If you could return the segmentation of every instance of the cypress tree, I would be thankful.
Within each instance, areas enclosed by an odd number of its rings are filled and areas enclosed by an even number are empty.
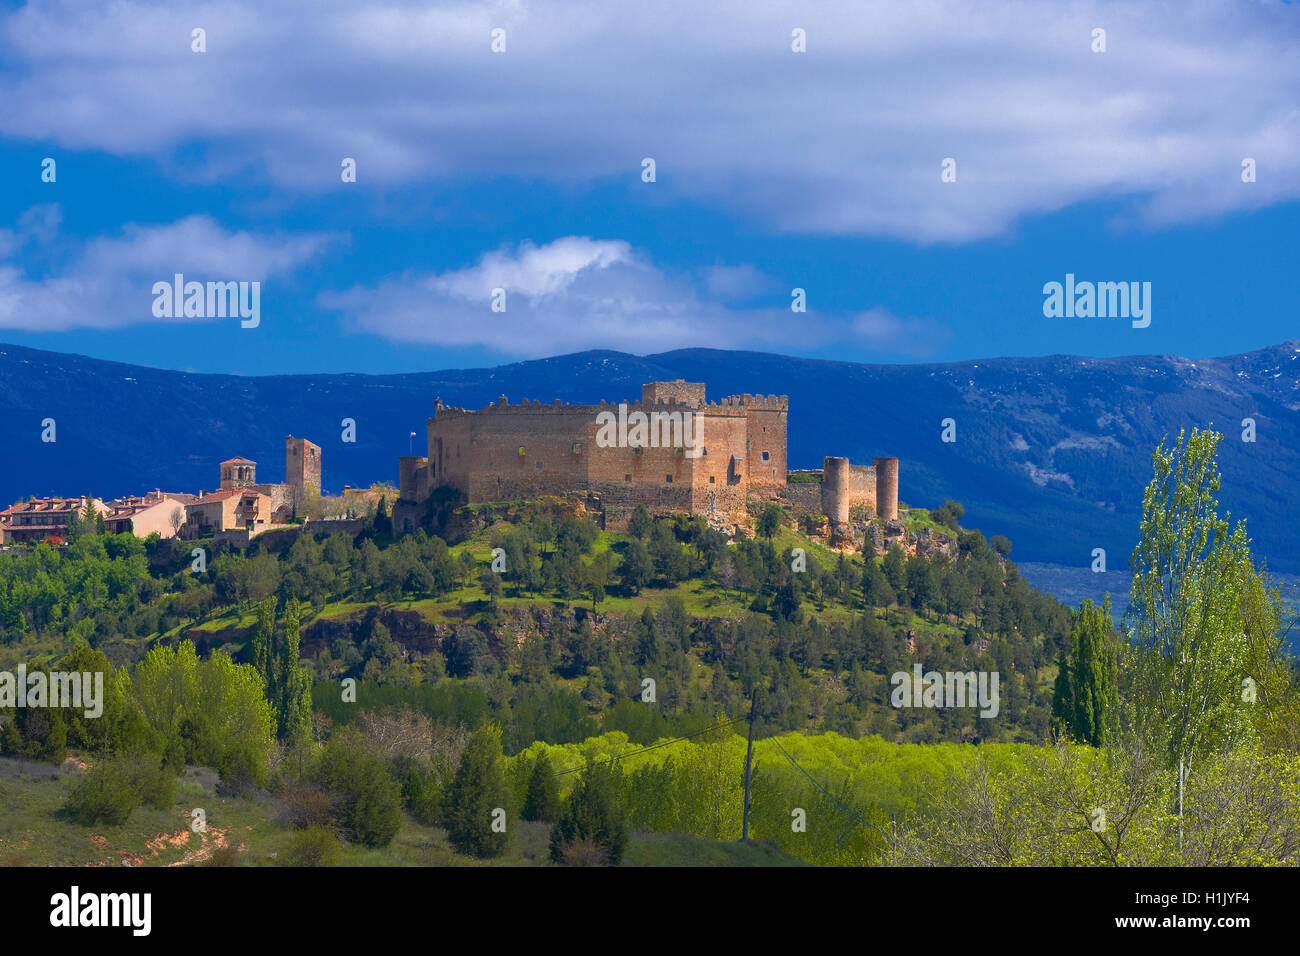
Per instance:
[[[1072,727],[1076,739],[1100,747],[1105,741],[1107,724],[1114,716],[1118,706],[1116,671],[1117,655],[1109,599],[1100,607],[1085,599],[1074,616],[1071,647],[1070,680],[1072,703]]]
[[[293,742],[304,742],[309,739],[311,724],[311,692],[312,682],[310,671],[299,665],[302,604],[295,599],[288,602],[280,626],[281,632],[278,652],[276,698],[272,699],[276,710],[278,736]]]
[[[1073,700],[1070,682],[1070,669],[1066,655],[1063,651],[1057,658],[1058,673],[1054,682],[1052,706],[1052,728],[1056,733],[1073,734]]]
[[[1053,692],[1053,729],[1067,733],[1079,742],[1099,747],[1106,742],[1107,728],[1115,718],[1118,708],[1117,672],[1118,668],[1118,647],[1108,598],[1103,606],[1098,606],[1086,599],[1073,614],[1069,658],[1063,653],[1058,660],[1058,673]]]

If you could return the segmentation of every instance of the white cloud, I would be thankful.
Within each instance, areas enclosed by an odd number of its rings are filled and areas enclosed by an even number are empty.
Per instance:
[[[711,294],[723,300],[742,301],[765,295],[773,295],[781,288],[778,280],[763,273],[751,265],[739,266],[713,266],[704,271],[705,286]]]
[[[739,309],[724,303],[716,294],[702,295],[692,280],[659,269],[625,242],[570,236],[539,247],[527,242],[486,254],[474,265],[440,274],[405,274],[371,286],[321,294],[320,305],[343,313],[345,327],[399,341],[453,347],[482,346],[512,355],[532,357],[590,348],[610,348],[642,353],[694,347],[811,349],[858,337],[880,351],[911,355],[944,331],[938,325],[899,320],[873,326],[860,318],[851,322],[814,311],[797,315],[790,310],[788,295],[781,291]],[[506,289],[506,311],[491,311],[492,289]],[[751,267],[728,267],[727,276],[763,277]]]
[[[287,275],[319,255],[330,244],[345,238],[334,235],[264,235],[226,229],[205,216],[192,216],[173,223],[158,225],[127,224],[119,236],[94,238],[82,244],[55,242],[61,215],[57,206],[42,206],[24,213],[15,232],[0,232],[0,328],[42,332],[84,328],[115,328],[156,320],[152,313],[152,283],[171,280],[176,272],[198,281],[260,281]],[[9,258],[21,251],[25,262],[40,258],[46,244],[56,244],[60,260],[39,277]],[[198,319],[175,319],[167,321],[207,321]]]
[[[340,158],[357,158],[361,187],[504,176],[564,184],[613,177],[656,198],[690,197],[746,215],[773,231],[881,235],[923,241],[972,239],[1008,231],[1022,217],[1097,198],[1128,197],[1127,217],[1144,223],[1176,222],[1300,197],[1300,113],[1295,104],[1300,82],[1300,5],[1198,1],[1179,4],[1095,0],[968,2],[834,0],[796,7],[773,0],[662,0],[649,4],[592,0],[428,4],[422,0],[289,0],[190,5],[53,0],[0,15],[0,36],[9,66],[0,73],[0,135],[162,160],[177,175],[224,179],[250,170],[291,191],[337,188]],[[958,159],[958,182],[941,184],[938,165],[945,156]],[[1249,155],[1259,163],[1259,182],[1240,183],[1240,161]],[[640,160],[655,157],[659,182],[640,184]],[[190,29],[206,28],[208,53],[190,52]],[[488,52],[493,27],[507,29],[507,53]],[[807,30],[807,54],[790,52],[794,26]],[[1092,29],[1106,28],[1108,52],[1090,52]],[[202,143],[200,164],[183,147]]]

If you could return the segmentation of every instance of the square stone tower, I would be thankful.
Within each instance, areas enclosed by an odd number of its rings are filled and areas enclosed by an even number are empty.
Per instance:
[[[642,385],[642,402],[647,405],[653,405],[662,402],[679,403],[694,407],[702,406],[705,401],[705,383],[692,383],[679,379],[672,382],[653,382]]]
[[[286,452],[285,483],[292,487],[303,490],[310,485],[318,494],[322,489],[321,477],[322,472],[321,457],[321,448],[308,440],[294,437],[290,434],[286,439]]]

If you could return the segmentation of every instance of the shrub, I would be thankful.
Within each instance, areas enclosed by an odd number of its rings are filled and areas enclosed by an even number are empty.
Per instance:
[[[199,865],[210,867],[230,867],[239,865],[238,857],[240,852],[238,847],[230,843],[214,848],[210,856]]]
[[[330,819],[334,808],[334,802],[331,795],[318,787],[309,785],[301,786],[291,785],[285,787],[280,796],[281,808],[281,820],[296,830],[327,823]]]
[[[389,772],[386,761],[368,750],[365,738],[355,730],[345,729],[334,736],[323,750],[317,772],[317,784],[335,797],[335,820],[354,838],[370,846],[387,846],[396,834],[402,822],[402,791]]]
[[[176,776],[168,769],[162,765],[160,755],[153,753],[139,753],[129,758],[129,774],[132,785],[142,802],[157,809],[169,809],[175,804]]]
[[[428,825],[438,825],[441,821],[442,782],[437,771],[431,768],[423,770],[413,765],[408,772],[402,787],[402,795],[407,810],[415,820]]]
[[[608,850],[599,843],[593,840],[580,840],[561,846],[560,857],[557,861],[562,865],[587,867],[606,866],[610,862]]]
[[[134,809],[140,805],[142,799],[133,779],[131,769],[124,760],[105,759],[91,769],[71,787],[65,802],[65,809],[80,823],[88,826],[101,823],[117,826],[125,823]]]
[[[312,826],[294,834],[286,851],[281,860],[281,865],[296,867],[326,867],[335,865],[340,845],[338,839],[330,829],[320,826]]]

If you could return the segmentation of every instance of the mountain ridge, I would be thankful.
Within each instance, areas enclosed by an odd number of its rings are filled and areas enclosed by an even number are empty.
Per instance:
[[[823,455],[846,455],[857,463],[888,455],[900,457],[900,497],[911,504],[934,506],[951,497],[967,506],[966,523],[1011,537],[1022,559],[1087,567],[1094,548],[1104,548],[1110,570],[1126,567],[1156,444],[1183,428],[1214,426],[1226,435],[1219,454],[1224,477],[1220,498],[1235,517],[1246,517],[1257,551],[1275,570],[1300,571],[1300,544],[1280,520],[1300,494],[1300,339],[1249,352],[1204,360],[1168,355],[1098,358],[1064,355],[905,365],[870,364],[713,349],[683,349],[643,356],[598,349],[492,367],[389,374],[335,373],[252,376],[174,371],[0,343],[0,441],[10,453],[0,476],[0,502],[34,495],[91,493],[107,498],[150,489],[207,490],[217,486],[217,462],[239,454],[257,460],[261,481],[282,479],[284,435],[307,437],[322,446],[326,488],[397,479],[397,457],[420,445],[435,399],[475,409],[500,396],[589,403],[638,398],[642,382],[663,378],[705,381],[710,398],[737,393],[789,394],[789,467],[820,467]],[[341,442],[344,418],[356,420],[356,443]],[[56,420],[56,443],[40,441],[45,418]],[[956,442],[941,441],[943,420],[955,421]],[[1245,418],[1255,420],[1256,442],[1242,441]]]

